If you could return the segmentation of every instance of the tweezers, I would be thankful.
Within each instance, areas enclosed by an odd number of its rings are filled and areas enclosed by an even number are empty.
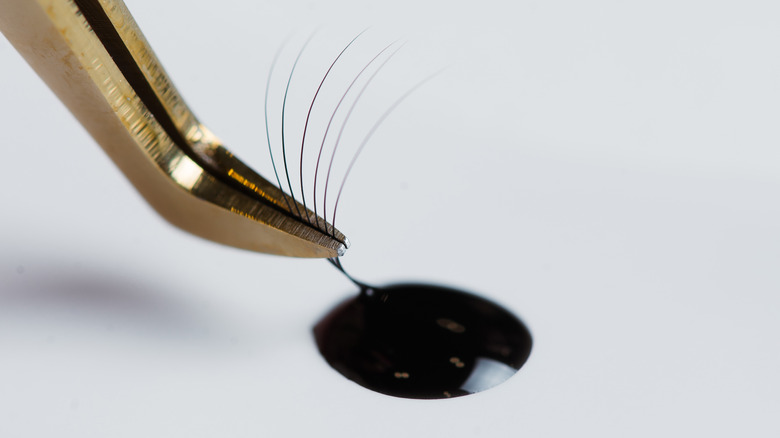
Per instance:
[[[349,244],[345,236],[240,161],[194,116],[168,77],[124,4],[121,0],[0,0],[0,30],[99,144],[150,205],[172,225],[208,240],[243,249],[287,256],[329,258],[342,256]]]

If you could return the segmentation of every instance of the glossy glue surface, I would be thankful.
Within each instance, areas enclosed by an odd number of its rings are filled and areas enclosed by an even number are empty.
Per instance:
[[[5,39],[0,36],[0,111],[6,143],[0,193],[0,423],[1,437],[103,438],[108,437],[524,438],[780,437],[780,216],[779,81],[780,2],[665,2],[447,2],[423,0],[359,4],[353,1],[224,2],[135,0],[127,3],[169,74],[198,116],[265,177],[274,175],[257,135],[262,123],[263,80],[275,53],[290,33],[288,67],[311,30],[321,27],[299,69],[301,100],[287,109],[306,109],[328,63],[354,34],[373,24],[354,59],[366,63],[377,46],[399,37],[410,40],[368,90],[349,130],[359,139],[378,115],[416,81],[446,65],[450,68],[403,103],[377,132],[356,165],[339,208],[340,224],[354,244],[344,259],[360,277],[392,280],[393,272],[412,278],[446,279],[503,305],[525,321],[535,341],[528,362],[505,383],[476,395],[432,402],[384,396],[347,380],[324,361],[313,342],[312,327],[342,299],[358,294],[325,263],[259,255],[205,242],[171,228],[156,215]],[[103,291],[59,305],[76,277]],[[312,118],[326,119],[340,95],[316,107]],[[290,136],[296,135],[301,117],[290,112]],[[332,73],[333,80],[356,71],[347,65]],[[121,299],[132,291],[153,301]],[[49,295],[35,291],[48,285],[53,289]]]
[[[472,294],[437,286],[417,284],[403,284],[379,288],[365,288],[358,297],[345,301],[319,322],[314,331],[319,350],[330,365],[346,377],[371,390],[398,397],[430,399],[455,397],[482,391],[502,382],[512,376],[528,360],[532,343],[530,332],[519,319],[498,305]]]

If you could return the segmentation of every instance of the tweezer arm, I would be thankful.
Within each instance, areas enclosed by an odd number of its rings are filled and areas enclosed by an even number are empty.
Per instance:
[[[302,257],[334,257],[343,254],[348,244],[346,238],[336,230],[330,236],[313,226],[315,215],[284,195],[281,191],[236,158],[196,119],[172,84],[121,0],[0,0],[0,30],[94,138],[152,207],[173,225],[198,236],[226,245],[266,253]],[[301,211],[305,217],[300,218],[293,211]]]

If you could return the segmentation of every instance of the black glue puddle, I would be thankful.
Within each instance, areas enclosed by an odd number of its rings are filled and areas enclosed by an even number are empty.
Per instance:
[[[532,343],[531,335],[523,323],[509,312],[496,304],[469,293],[437,286],[417,284],[402,284],[379,288],[365,286],[358,297],[345,301],[326,316],[315,326],[314,333],[319,350],[329,364],[344,376],[369,389],[392,396],[421,399],[449,398],[478,392],[501,383],[513,375],[526,361],[530,354]]]

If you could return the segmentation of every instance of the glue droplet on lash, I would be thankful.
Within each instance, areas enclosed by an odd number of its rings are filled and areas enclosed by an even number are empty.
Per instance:
[[[392,396],[422,399],[450,398],[474,393],[487,389],[505,381],[519,370],[530,355],[532,340],[529,331],[519,319],[495,303],[465,292],[431,285],[405,284],[378,288],[366,287],[358,297],[345,301],[321,320],[314,328],[315,338],[321,353],[329,364],[347,378],[369,389]]]

